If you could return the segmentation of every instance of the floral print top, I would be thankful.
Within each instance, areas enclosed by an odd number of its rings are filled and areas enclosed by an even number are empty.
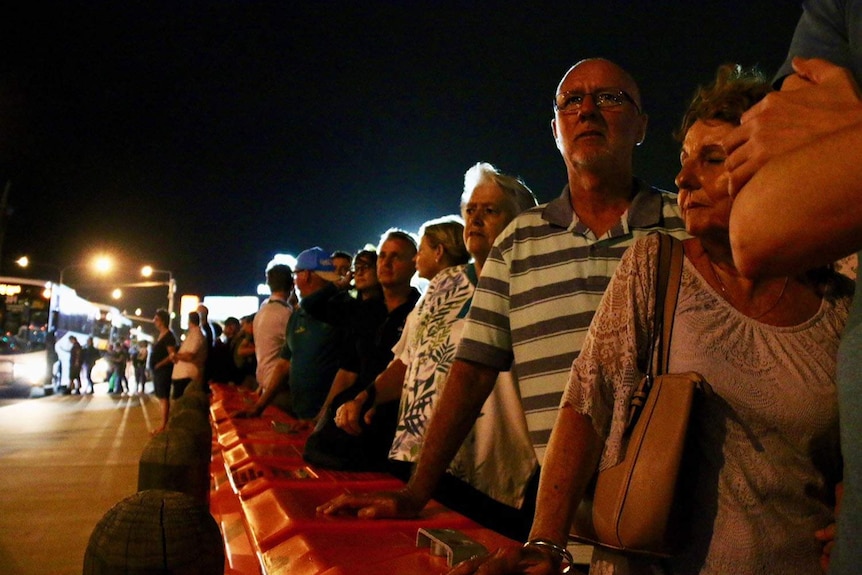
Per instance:
[[[417,461],[427,426],[433,412],[436,397],[441,392],[454,358],[463,327],[463,320],[470,306],[476,282],[475,268],[470,264],[461,266],[453,266],[440,271],[430,282],[424,295],[408,317],[401,340],[394,350],[396,358],[400,359],[407,367],[400,403],[398,422],[389,458],[402,461]]]

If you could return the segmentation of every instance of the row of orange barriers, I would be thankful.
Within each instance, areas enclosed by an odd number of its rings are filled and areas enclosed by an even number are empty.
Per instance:
[[[309,432],[298,428],[297,421],[271,407],[258,419],[238,419],[229,417],[235,411],[249,406],[254,400],[250,393],[234,386],[213,384],[210,411],[214,431],[211,470],[210,510],[220,527],[225,545],[225,575],[382,575],[443,574],[449,569],[448,565],[487,549],[492,550],[512,541],[435,502],[430,503],[416,520],[363,520],[349,516],[330,517],[316,514],[316,507],[341,493],[400,488],[402,482],[385,473],[331,471],[312,466],[303,460],[301,454]]]

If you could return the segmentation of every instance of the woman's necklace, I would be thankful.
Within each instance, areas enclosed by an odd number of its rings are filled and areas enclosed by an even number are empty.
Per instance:
[[[775,309],[781,300],[789,282],[789,276],[786,276],[780,292],[774,302],[764,311],[755,316],[750,316],[750,318],[755,320],[764,316]],[[728,302],[732,304],[729,293],[725,285],[721,279],[714,264],[711,259],[707,256],[712,273],[719,286],[724,297]]]

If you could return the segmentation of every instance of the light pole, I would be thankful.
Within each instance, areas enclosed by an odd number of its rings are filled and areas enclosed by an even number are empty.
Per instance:
[[[167,310],[172,321],[173,319],[174,297],[176,289],[176,284],[171,271],[155,269],[151,266],[147,265],[141,268],[141,275],[148,278],[152,276],[153,273],[163,273],[168,275],[168,282],[160,284],[163,285],[167,285],[168,289],[168,306]]]

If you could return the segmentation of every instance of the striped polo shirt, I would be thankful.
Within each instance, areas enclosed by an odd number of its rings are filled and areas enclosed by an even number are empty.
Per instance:
[[[483,268],[457,354],[458,359],[472,361],[502,371],[512,370],[516,373],[531,439],[541,463],[572,363],[579,353],[593,316],[623,253],[637,238],[656,231],[665,231],[681,238],[686,237],[675,195],[634,180],[636,195],[617,225],[599,239],[577,219],[571,206],[568,185],[558,199],[521,213],[498,237]]]

